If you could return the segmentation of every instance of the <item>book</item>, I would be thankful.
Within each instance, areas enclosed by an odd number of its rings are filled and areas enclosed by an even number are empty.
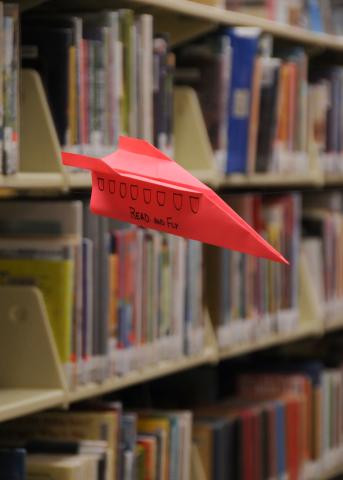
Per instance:
[[[18,5],[14,4],[5,3],[3,9],[3,16],[1,17],[3,21],[3,48],[4,48],[2,65],[3,69],[3,131],[2,174],[12,174],[17,172],[19,167],[19,12]]]
[[[248,134],[249,118],[251,110],[251,93],[255,58],[257,54],[258,42],[260,31],[255,28],[243,27],[241,28],[233,28],[228,33],[230,37],[232,50],[232,72],[229,90],[228,131],[228,149],[226,173],[246,172],[247,164]]]
[[[0,480],[26,480],[26,450],[18,448],[12,449],[4,448],[0,448]]]
[[[177,84],[186,84],[192,86],[197,92],[209,136],[218,167],[220,172],[224,172],[225,168],[227,152],[227,118],[229,93],[228,88],[230,81],[232,55],[230,41],[227,35],[217,33],[181,48],[177,52],[177,65],[175,79]]]

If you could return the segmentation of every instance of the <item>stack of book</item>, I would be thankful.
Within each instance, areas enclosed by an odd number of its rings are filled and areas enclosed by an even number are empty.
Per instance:
[[[342,249],[343,215],[343,198],[341,193],[337,192],[323,193],[314,196],[310,195],[304,197],[303,228],[303,248],[307,261],[317,302],[323,319],[328,326],[338,321],[341,316],[343,301],[343,253]]]
[[[249,478],[287,478],[295,480],[302,478],[322,479],[327,472],[342,465],[342,389],[343,385],[342,366],[326,367],[319,361],[305,360],[293,362],[288,358],[285,363],[271,358],[263,364],[256,362],[252,370],[243,371],[236,376],[235,381],[236,385],[235,394],[216,403],[196,408],[194,412],[194,440],[200,451],[206,472],[206,478]],[[227,383],[227,372],[225,378]]]
[[[21,473],[19,463],[12,463],[12,471],[8,468],[7,472],[16,472],[22,475],[5,477],[25,480],[25,469],[30,480],[37,480],[41,478],[48,478],[54,480],[76,480],[82,478],[89,480],[149,480],[190,480],[191,466],[192,414],[188,411],[162,411],[158,410],[131,412],[123,411],[121,403],[99,402],[80,411],[44,413],[9,423],[0,425],[0,443],[17,449],[0,450],[0,466],[2,475],[3,471],[1,467],[20,455],[24,459]]]
[[[91,381],[100,381],[117,374],[124,374],[133,369],[142,368],[161,360],[169,360],[202,352],[204,345],[204,326],[202,296],[202,247],[200,243],[119,223],[90,214],[87,204],[77,201],[20,202],[4,203],[0,204],[0,284],[29,284],[38,286],[43,293],[61,361],[65,367],[70,386]]]
[[[309,171],[311,158],[308,131],[309,118],[308,111],[308,56],[302,48],[278,49],[274,53],[270,37],[261,34],[260,29],[243,27],[224,30],[210,35],[180,49],[177,53],[176,80],[194,87],[198,94],[212,145],[220,170],[228,174],[235,173],[273,172],[284,173],[305,173]]]
[[[216,329],[219,345],[223,347],[229,347],[241,342],[251,342],[269,335],[273,332],[289,332],[297,327],[299,318],[298,305],[298,254],[300,246],[300,223],[301,219],[300,198],[295,194],[288,194],[280,196],[245,195],[231,195],[224,197],[233,209],[280,251],[290,261],[290,266],[285,266],[232,251],[215,247],[206,246],[207,273],[206,278],[206,290],[210,314]],[[213,281],[218,278],[218,283]]]
[[[31,14],[23,16],[22,27],[22,63],[24,67],[36,69],[40,74],[44,84],[61,146],[66,150],[99,156],[112,152],[120,134],[146,139],[169,154],[172,146],[172,74],[174,58],[169,49],[167,35],[153,35],[153,16],[146,14],[136,15],[129,8],[120,10],[76,15],[62,14]]]
[[[19,12],[18,5],[0,2],[0,36],[2,40],[0,60],[0,174],[12,174],[17,172],[19,164]]]

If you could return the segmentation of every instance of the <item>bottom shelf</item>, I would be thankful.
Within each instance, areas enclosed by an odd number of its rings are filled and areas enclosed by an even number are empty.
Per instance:
[[[9,419],[34,413],[45,409],[63,405],[66,396],[62,390],[38,389],[0,389],[0,421],[10,420]]]

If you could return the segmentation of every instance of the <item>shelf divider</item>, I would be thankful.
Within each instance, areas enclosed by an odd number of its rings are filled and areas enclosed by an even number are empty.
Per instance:
[[[51,328],[46,307],[42,294],[38,288],[30,286],[0,286],[1,315],[0,320],[1,327],[0,346],[0,389],[33,389],[60,390],[66,393],[66,384],[64,375]]]
[[[37,176],[41,173],[52,173],[59,174],[61,178],[61,186],[66,188],[66,177],[61,160],[61,149],[43,85],[39,75],[36,71],[29,69],[21,69],[21,88],[20,143],[20,172],[36,172]]]
[[[202,180],[212,183],[218,181],[219,174],[215,163],[212,149],[200,105],[197,95],[194,89],[187,87],[176,87],[174,90],[174,158],[180,165]]]

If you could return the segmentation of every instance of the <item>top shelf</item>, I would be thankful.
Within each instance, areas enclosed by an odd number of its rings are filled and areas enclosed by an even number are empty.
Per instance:
[[[189,32],[183,32],[185,25],[179,22],[171,22],[168,18],[167,25],[163,21],[162,26],[168,25],[171,29],[175,28],[179,30],[175,38],[171,37],[173,43],[186,40],[190,35],[202,33],[217,25],[258,27],[265,32],[287,40],[309,46],[339,51],[343,51],[343,36],[315,32],[283,23],[270,20],[250,14],[225,9],[196,2],[191,0],[121,0],[114,2],[110,0],[59,0],[58,4],[61,10],[81,11],[107,9],[132,6],[144,10],[153,10],[161,17],[165,12],[170,17],[171,13],[199,23],[199,28],[188,23]],[[49,0],[20,0],[21,9],[26,10],[42,4],[49,8]]]
[[[190,0],[134,0],[134,4],[139,5],[153,7],[162,10],[188,16],[197,19],[229,26],[249,26],[258,27],[265,32],[275,36],[303,44],[313,46],[334,50],[343,51],[343,37],[322,33],[318,33],[255,16],[244,13],[225,10],[222,8],[197,3]]]

